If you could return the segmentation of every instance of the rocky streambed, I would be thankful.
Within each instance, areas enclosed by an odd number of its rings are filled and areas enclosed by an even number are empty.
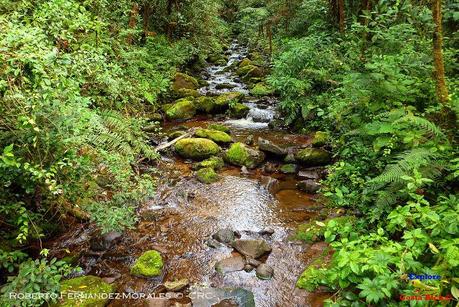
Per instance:
[[[178,100],[163,107],[162,114],[165,118],[162,135],[156,139],[159,146],[164,145],[158,165],[157,195],[138,209],[140,221],[137,227],[122,234],[114,232],[102,235],[92,226],[80,225],[49,244],[53,253],[61,257],[71,252],[84,274],[98,276],[97,280],[82,281],[106,285],[106,291],[129,294],[125,297],[98,303],[113,306],[319,306],[328,293],[311,293],[295,288],[298,277],[309,263],[326,248],[324,244],[307,244],[295,238],[294,233],[299,225],[325,213],[318,197],[319,181],[325,174],[324,166],[332,159],[324,147],[326,136],[317,133],[313,135],[295,135],[274,126],[276,100],[263,80],[263,69],[259,59],[234,40],[220,64],[209,65],[202,73],[200,81],[185,74],[177,74],[172,89]]]

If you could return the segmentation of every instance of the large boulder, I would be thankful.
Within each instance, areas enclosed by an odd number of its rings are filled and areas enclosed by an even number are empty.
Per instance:
[[[240,239],[234,241],[232,245],[237,251],[243,255],[254,259],[258,258],[272,250],[268,243],[261,239]]]
[[[210,139],[218,143],[228,143],[232,142],[232,140],[231,136],[224,132],[216,130],[200,128],[196,130],[195,134],[197,137]]]
[[[115,287],[105,282],[99,277],[88,275],[65,280],[60,282],[61,298],[57,304],[52,306],[70,307],[74,306],[89,307],[103,307],[109,302],[109,294],[115,290]],[[80,293],[82,295],[72,295],[70,294]]]
[[[184,120],[192,118],[196,113],[196,108],[192,97],[186,97],[188,98],[183,98],[178,100],[170,107],[166,110],[166,115],[169,120]]]
[[[269,140],[259,137],[258,140],[258,145],[259,149],[265,152],[273,154],[277,156],[281,156],[282,157],[286,155],[288,151],[284,148],[283,148]]]
[[[234,118],[242,118],[246,117],[250,110],[251,109],[247,106],[241,103],[234,103],[236,104],[231,104],[229,110],[229,115]]]
[[[203,138],[185,138],[178,141],[175,145],[175,149],[177,153],[181,156],[185,158],[197,160],[201,160],[206,159],[220,152],[220,147],[216,143],[211,140]]]
[[[224,158],[229,163],[239,166],[245,166],[248,168],[254,168],[258,165],[264,160],[265,156],[263,152],[253,149],[242,143],[238,142],[231,145],[231,146],[226,152]]]
[[[171,88],[174,95],[183,97],[183,96],[186,91],[184,90],[196,90],[199,86],[199,84],[197,80],[193,77],[183,73],[177,72],[175,75]]]
[[[329,152],[323,149],[313,148],[306,148],[302,150],[301,150],[295,154],[295,159],[302,164],[308,166],[317,166],[324,165],[328,164],[331,160],[331,156]]]
[[[158,251],[154,250],[150,250],[145,252],[136,260],[134,264],[131,268],[130,272],[132,275],[146,277],[154,277],[160,275],[163,267],[163,261],[161,255]]]
[[[265,76],[263,71],[260,67],[253,65],[249,65],[251,64],[244,66],[239,68],[236,73],[240,76],[244,78],[257,78]]]
[[[194,103],[196,107],[197,111],[204,113],[212,113],[215,107],[215,99],[214,97],[206,96],[201,96],[196,99],[195,99]]]

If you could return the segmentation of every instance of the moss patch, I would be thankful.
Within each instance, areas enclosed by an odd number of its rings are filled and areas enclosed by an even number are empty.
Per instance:
[[[249,107],[241,103],[236,103],[230,105],[229,113],[231,117],[240,118],[244,118],[249,113],[250,109]]]
[[[206,168],[211,168],[215,170],[219,170],[220,169],[224,166],[224,162],[222,158],[220,157],[212,157],[210,158],[200,162],[195,165],[195,169]]]
[[[271,89],[265,84],[261,82],[259,83],[257,83],[250,91],[251,94],[255,96],[265,96],[272,95],[274,91]]]
[[[166,110],[166,115],[168,119],[172,120],[181,119],[181,120],[188,119],[192,118],[196,113],[196,108],[194,104],[194,100],[191,96],[187,98],[183,98],[176,101],[171,107]]]
[[[329,140],[329,134],[326,132],[320,131],[315,132],[315,133],[311,143],[314,147],[319,147],[323,146],[327,144]]]
[[[303,224],[299,225],[297,231],[295,235],[295,239],[301,240],[307,243],[312,243],[324,240],[324,235],[327,225],[331,223],[343,226],[347,223],[353,224],[355,221],[355,216],[340,216],[342,217],[331,218],[321,222],[319,221],[313,221]]]
[[[61,289],[61,293],[63,298],[56,306],[69,307],[77,306],[82,307],[102,307],[106,305],[108,301],[108,294],[106,299],[103,294],[107,294],[112,292],[115,290],[113,286],[105,282],[99,277],[88,275],[62,281],[60,285]],[[77,292],[84,294],[84,298],[80,298],[76,293]],[[68,297],[66,293],[72,293],[72,296]]]
[[[200,128],[196,130],[195,135],[198,137],[210,139],[218,143],[228,143],[232,142],[232,138],[227,133],[220,131],[217,130],[205,129]]]
[[[252,65],[252,61],[250,59],[246,58],[244,58],[239,64],[239,68],[240,68],[244,67],[248,65]]]
[[[208,127],[208,129],[216,130],[221,131],[227,133],[231,132],[230,131],[230,128],[224,125],[220,124],[209,124]]]
[[[199,181],[203,183],[208,183],[206,184],[212,183],[218,181],[218,175],[214,170],[214,169],[210,167],[206,167],[201,169],[196,172],[196,176]]]
[[[225,110],[231,105],[238,103],[243,99],[244,96],[245,95],[239,92],[228,92],[230,93],[226,93],[219,96],[215,99],[215,106],[214,110],[222,111]]]
[[[199,84],[197,80],[193,77],[183,73],[177,72],[175,75],[171,88],[174,94],[179,94],[179,90],[184,89],[189,89],[194,90],[198,88]]]
[[[305,148],[295,154],[295,159],[305,165],[310,166],[315,166],[324,165],[330,162],[331,158],[330,153],[325,150],[316,148]]]
[[[225,160],[232,164],[240,166],[245,166],[249,168],[253,168],[255,167],[264,160],[264,155],[262,152],[249,148],[244,144],[239,142],[231,145],[231,147],[226,151],[225,156]]]
[[[201,96],[197,98],[194,103],[198,111],[204,113],[211,113],[214,111],[215,105],[215,99],[212,97],[205,96]]]
[[[131,268],[131,273],[132,275],[148,277],[152,277],[160,275],[163,267],[163,261],[161,256],[159,252],[155,250],[151,250],[145,252],[139,257]]]
[[[185,138],[178,141],[175,145],[175,149],[179,155],[183,156],[181,157],[197,160],[201,160],[206,159],[220,152],[220,147],[216,143],[211,140],[203,138]]]
[[[299,167],[295,164],[286,164],[282,166],[280,170],[281,170],[282,173],[287,174],[293,174],[297,172],[298,168]]]

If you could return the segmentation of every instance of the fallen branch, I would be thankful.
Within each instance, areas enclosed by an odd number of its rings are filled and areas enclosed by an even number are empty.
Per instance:
[[[176,138],[171,141],[164,144],[162,144],[156,147],[155,150],[158,152],[163,150],[171,146],[181,139],[194,135],[195,131],[194,127],[193,129],[192,127],[188,132]]]

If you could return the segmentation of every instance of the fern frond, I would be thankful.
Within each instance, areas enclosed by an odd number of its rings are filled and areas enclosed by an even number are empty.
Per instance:
[[[409,114],[395,121],[393,124],[396,125],[400,123],[407,123],[411,125],[421,129],[427,134],[429,134],[436,137],[444,140],[446,137],[444,133],[442,132],[440,128],[430,121],[425,118],[413,115],[414,114]]]

